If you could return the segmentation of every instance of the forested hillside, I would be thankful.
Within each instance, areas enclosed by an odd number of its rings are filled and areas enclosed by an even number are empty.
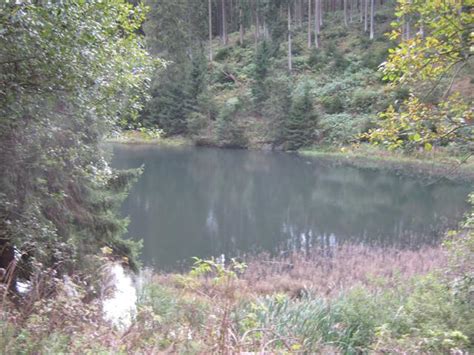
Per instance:
[[[149,44],[155,54],[169,61],[166,70],[156,73],[152,84],[151,99],[138,119],[122,123],[125,128],[161,128],[166,136],[182,135],[192,138],[197,144],[230,147],[256,147],[291,150],[313,145],[345,145],[358,140],[358,135],[373,127],[377,112],[385,110],[391,102],[408,98],[409,91],[402,87],[390,91],[378,69],[395,43],[386,36],[395,17],[393,1],[346,0],[342,1],[270,1],[262,0],[208,1],[164,0],[150,3],[151,13],[143,28]],[[410,29],[410,20],[404,26],[404,36],[413,36],[420,28]]]

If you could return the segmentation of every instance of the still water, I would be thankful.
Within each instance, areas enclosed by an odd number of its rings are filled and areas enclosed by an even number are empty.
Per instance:
[[[465,200],[472,186],[442,181],[431,181],[421,178],[410,178],[387,172],[343,166],[326,160],[319,160],[286,153],[204,148],[168,148],[138,145],[113,145],[112,167],[122,169],[135,168],[145,165],[145,171],[133,188],[123,207],[123,213],[130,218],[129,237],[143,240],[142,258],[145,265],[161,269],[172,269],[193,256],[206,257],[224,255],[229,257],[264,251],[274,253],[297,249],[305,249],[315,245],[326,247],[346,242],[399,247],[414,247],[439,241],[442,231],[457,224],[468,206]]]

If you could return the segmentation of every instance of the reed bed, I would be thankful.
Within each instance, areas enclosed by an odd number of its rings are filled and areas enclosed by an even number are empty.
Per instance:
[[[36,309],[25,318],[13,308],[4,308],[0,318],[0,353],[42,353],[46,352],[91,353],[235,353],[250,352],[273,353],[343,353],[386,352],[395,353],[467,351],[473,347],[474,322],[472,302],[460,296],[467,294],[457,278],[456,293],[452,282],[446,278],[449,268],[449,252],[442,246],[427,247],[417,250],[396,250],[353,245],[346,245],[323,250],[315,248],[304,252],[294,252],[275,257],[264,253],[245,260],[246,268],[241,261],[222,265],[215,261],[200,261],[191,273],[171,274],[146,274],[141,280],[137,313],[132,324],[125,329],[115,327],[105,321],[97,304],[88,302],[78,295],[73,296],[63,293],[35,305]],[[473,258],[464,254],[463,272],[473,270],[468,265]]]
[[[416,250],[400,250],[392,248],[371,247],[360,245],[345,245],[325,250],[314,248],[307,252],[293,252],[286,256],[274,257],[263,254],[248,260],[248,267],[242,279],[247,281],[254,293],[261,294],[271,294],[277,292],[281,292],[296,296],[303,290],[309,290],[318,296],[331,298],[338,295],[342,291],[358,285],[368,288],[372,288],[378,285],[377,280],[383,279],[387,283],[392,282],[397,283],[411,278],[416,275],[423,275],[446,266],[447,255],[441,246],[424,247]]]

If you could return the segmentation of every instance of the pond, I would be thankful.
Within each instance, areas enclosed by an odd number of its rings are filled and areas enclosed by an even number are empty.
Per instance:
[[[306,250],[314,246],[328,248],[343,243],[361,243],[370,245],[415,248],[425,244],[437,243],[445,230],[456,226],[468,207],[466,200],[472,186],[441,180],[430,180],[397,175],[392,172],[341,165],[334,161],[320,160],[287,153],[188,147],[184,148],[167,148],[148,145],[118,145],[113,145],[112,167],[122,169],[135,168],[145,165],[145,171],[133,188],[123,206],[123,214],[130,217],[129,238],[143,239],[142,259],[145,265],[162,270],[174,269],[194,256],[204,258],[223,255],[230,257],[261,252],[280,253],[292,250]]]

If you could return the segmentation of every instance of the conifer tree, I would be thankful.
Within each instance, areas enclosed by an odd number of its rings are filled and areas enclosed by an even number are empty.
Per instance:
[[[316,123],[316,116],[313,110],[313,106],[310,95],[310,90],[309,85],[305,84],[300,94],[297,90],[294,95],[288,119],[285,125],[284,136],[286,143],[286,148],[290,150],[295,150],[308,145],[311,143],[314,135],[314,130]]]
[[[267,99],[267,92],[265,80],[269,69],[269,64],[270,52],[269,47],[267,41],[262,41],[258,48],[255,58],[255,68],[254,79],[252,87],[252,94],[256,103],[258,104],[261,103]]]

